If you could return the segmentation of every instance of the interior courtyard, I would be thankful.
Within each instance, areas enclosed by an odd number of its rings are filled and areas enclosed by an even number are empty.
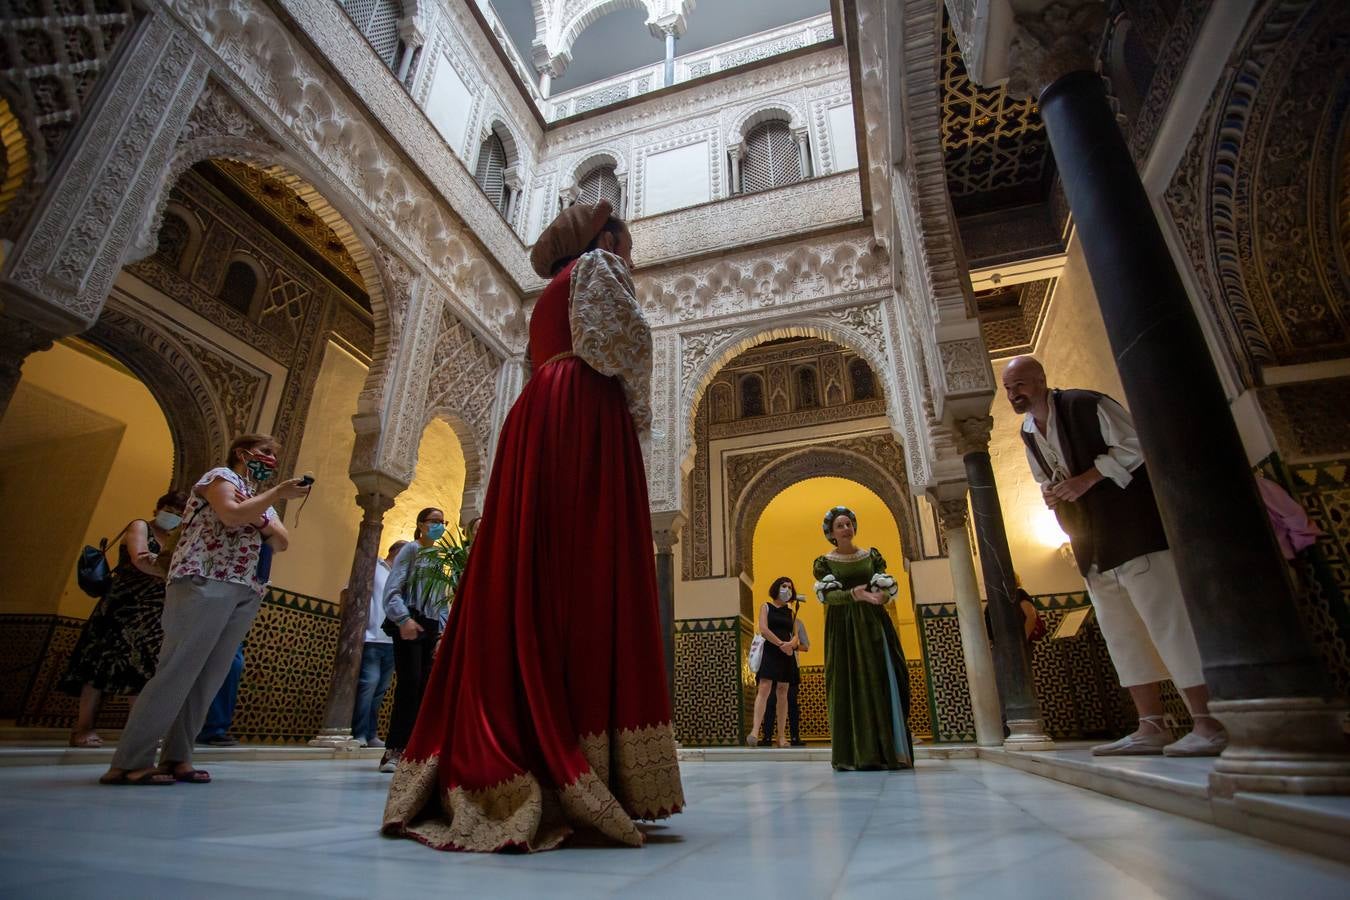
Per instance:
[[[777,897],[1265,897],[1350,896],[1350,66],[1350,4],[1324,0],[11,0],[0,11],[0,671],[0,893],[12,897],[447,896],[682,896],[711,889]],[[632,233],[632,291],[651,334],[651,428],[641,436],[651,539],[662,633],[649,658],[667,685],[687,806],[629,849],[581,832],[554,853],[446,854],[380,835],[388,756],[352,728],[377,562],[436,508],[456,535],[481,522],[508,415],[531,379],[530,319],[549,281],[531,266],[531,249],[563,210],[604,200]],[[86,733],[69,675],[100,602],[81,586],[76,560],[230,457],[243,434],[273,435],[282,477],[313,476],[309,496],[277,505],[288,535],[245,641],[225,741],[197,748],[217,784],[141,792],[100,787],[132,707],[128,694],[106,690]],[[1006,387],[1028,355],[1042,363],[1049,387],[1101,392],[1131,415],[1204,670],[1209,709],[1164,678],[1157,722],[1178,739],[1208,719],[1227,732],[1221,756],[1094,755],[1091,748],[1147,727],[1088,595],[1086,566],[1037,482],[1034,442]],[[898,582],[884,617],[899,639],[912,770],[833,772],[826,598],[817,603],[822,514],[842,505]],[[809,642],[796,655],[793,740],[755,729],[757,678],[748,661],[770,586],[787,577]],[[1270,494],[1300,514],[1305,541],[1288,548]],[[372,715],[387,735],[398,684]]]

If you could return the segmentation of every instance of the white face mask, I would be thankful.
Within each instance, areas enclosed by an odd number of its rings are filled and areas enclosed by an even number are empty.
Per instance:
[[[178,527],[183,520],[183,516],[167,511],[158,511],[155,517],[155,524],[163,530],[170,531]]]
[[[780,600],[785,602],[792,599],[793,594],[791,586],[785,585],[779,588],[778,596]]]

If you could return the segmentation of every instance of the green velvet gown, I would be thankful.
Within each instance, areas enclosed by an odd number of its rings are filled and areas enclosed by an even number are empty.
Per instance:
[[[890,615],[884,607],[853,599],[851,588],[868,584],[873,574],[887,571],[885,561],[874,548],[847,559],[819,556],[812,567],[817,582],[832,574],[843,587],[825,592],[823,599],[826,605],[825,632],[825,675],[834,770],[904,769],[913,766],[912,740],[906,722],[909,704],[908,677],[904,654]]]

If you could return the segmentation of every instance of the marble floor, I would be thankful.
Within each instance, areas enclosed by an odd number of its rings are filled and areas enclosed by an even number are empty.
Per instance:
[[[836,774],[819,762],[686,762],[683,767],[689,811],[649,830],[646,848],[575,847],[532,856],[442,854],[405,840],[382,839],[376,831],[388,781],[368,759],[292,762],[214,762],[214,785],[138,789],[97,787],[98,766],[77,765],[0,767],[0,896],[7,898],[249,898],[594,897],[600,896],[821,898],[825,897],[1044,898],[1350,898],[1350,867],[981,760],[921,760],[917,772]]]

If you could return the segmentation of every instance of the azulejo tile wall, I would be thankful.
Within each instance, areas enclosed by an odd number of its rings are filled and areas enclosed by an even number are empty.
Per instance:
[[[1257,468],[1286,489],[1308,514],[1309,518],[1325,535],[1297,556],[1291,566],[1296,605],[1300,619],[1322,661],[1336,694],[1350,696],[1350,532],[1350,459],[1285,464],[1276,456],[1271,456]]]
[[[720,618],[676,620],[675,625],[675,685],[674,712],[676,737],[685,746],[710,745],[734,745],[740,743],[742,722],[742,639],[738,616]]]
[[[1099,629],[1093,621],[1083,627],[1076,637],[1058,640],[1050,639],[1067,612],[1090,605],[1085,591],[1033,597],[1038,613],[1047,624],[1047,637],[1035,644],[1032,655],[1033,680],[1048,732],[1056,739],[1090,738],[1124,733],[1135,726],[1133,709],[1116,676]],[[920,605],[918,622],[928,674],[934,738],[940,742],[975,741],[973,714],[970,703],[955,604]],[[1164,699],[1168,717],[1176,729],[1185,729],[1190,726],[1183,702],[1169,684],[1165,686]]]

